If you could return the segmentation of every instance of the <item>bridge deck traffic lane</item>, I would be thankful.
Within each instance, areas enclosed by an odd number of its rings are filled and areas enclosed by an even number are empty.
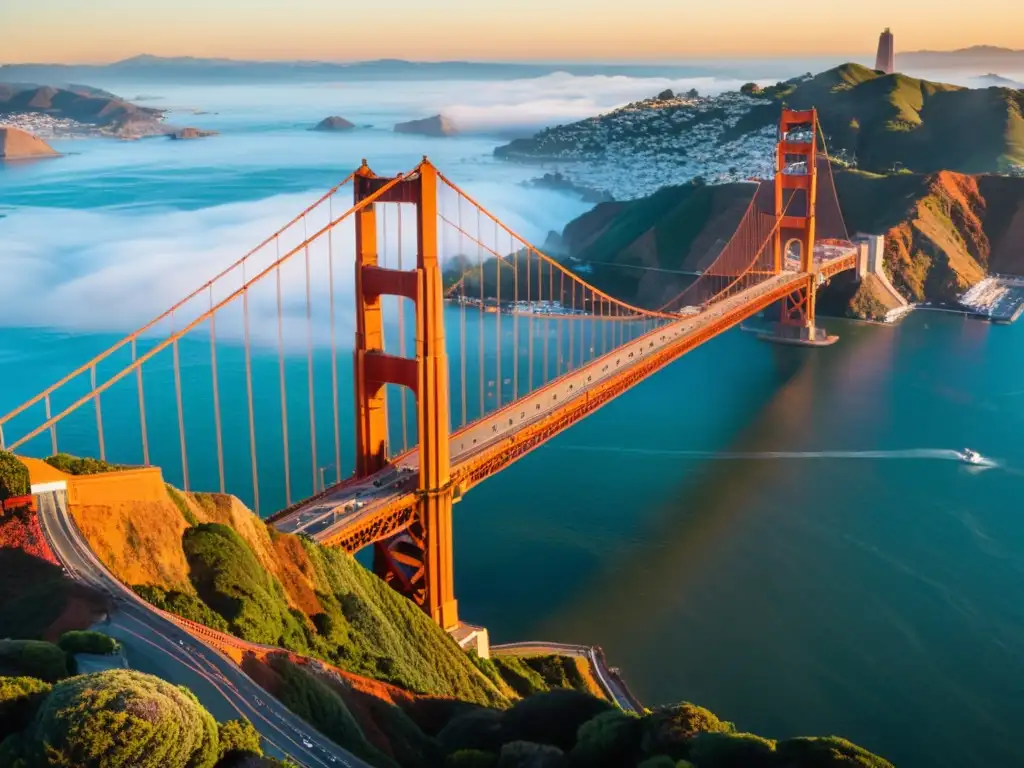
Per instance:
[[[546,418],[576,398],[584,396],[612,377],[626,372],[630,367],[650,358],[651,354],[685,342],[730,313],[735,313],[746,305],[755,306],[759,297],[792,283],[795,288],[808,278],[804,273],[786,272],[716,303],[703,312],[664,325],[556,379],[539,389],[454,433],[451,437],[453,476],[459,476],[460,466],[509,439],[518,431]],[[356,483],[349,483],[312,500],[274,523],[281,531],[304,532],[321,541],[336,539],[339,533],[356,526],[363,526],[376,517],[404,504],[412,505],[415,500],[415,474],[398,488],[373,486],[373,480],[392,469],[385,469]],[[418,450],[415,448],[397,459],[397,464],[415,469],[418,465]],[[357,510],[346,507],[358,497],[366,505]],[[739,312],[730,326],[759,310],[755,307],[746,316]]]

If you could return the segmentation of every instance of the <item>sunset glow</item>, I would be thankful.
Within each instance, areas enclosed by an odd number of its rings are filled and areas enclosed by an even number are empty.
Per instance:
[[[809,4],[796,0],[767,3],[750,0],[721,0],[717,3],[686,4],[673,0],[635,0],[627,3],[604,0],[495,0],[489,3],[446,0],[425,3],[406,0],[368,4],[322,0],[249,0],[241,12],[237,3],[220,0],[179,0],[175,2],[108,0],[5,0],[0,6],[0,62],[109,62],[140,54],[240,58],[349,60],[395,58],[418,60],[604,60],[665,61],[714,57],[809,55],[873,52],[879,30],[889,25],[897,35],[897,50],[946,49],[985,44],[1024,49],[1024,26],[1007,22],[1020,15],[1015,0],[995,0],[942,4],[917,0]],[[794,20],[779,25],[772,18]]]

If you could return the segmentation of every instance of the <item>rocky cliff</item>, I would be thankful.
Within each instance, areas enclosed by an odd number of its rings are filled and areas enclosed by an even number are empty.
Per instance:
[[[451,119],[442,115],[436,115],[431,117],[399,123],[394,126],[394,131],[398,133],[418,134],[435,137],[444,137],[456,135],[459,131]]]

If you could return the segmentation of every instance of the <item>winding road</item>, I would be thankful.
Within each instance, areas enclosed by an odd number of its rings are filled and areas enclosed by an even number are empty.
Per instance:
[[[227,657],[176,625],[118,581],[91,551],[68,512],[63,491],[39,494],[39,520],[50,546],[71,577],[109,596],[116,606],[102,630],[123,642],[126,657],[132,667],[189,688],[219,721],[245,716],[262,736],[266,755],[289,759],[309,768],[371,768],[368,764],[327,739],[266,692]]]

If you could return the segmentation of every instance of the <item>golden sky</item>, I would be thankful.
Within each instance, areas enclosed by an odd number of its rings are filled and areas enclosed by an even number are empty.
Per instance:
[[[1024,25],[1017,0],[754,0],[399,0],[367,2],[355,0],[0,0],[0,62],[109,62],[141,53],[236,58],[354,60],[375,58],[509,60],[670,61],[690,58],[872,54],[881,28],[893,27],[898,50],[943,49],[988,44],[1024,49]]]

